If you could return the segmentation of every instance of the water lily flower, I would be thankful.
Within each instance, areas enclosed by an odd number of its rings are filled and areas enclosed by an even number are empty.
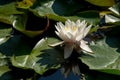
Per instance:
[[[92,25],[88,25],[85,20],[83,21],[78,20],[75,22],[69,20],[69,19],[65,22],[65,26],[63,23],[59,22],[58,21],[57,25],[55,25],[57,31],[54,32],[58,35],[58,37],[62,39],[63,41],[52,45],[50,46],[54,46],[59,45],[64,43],[65,44],[64,51],[64,58],[66,58],[70,57],[71,54],[74,48],[75,49],[78,51],[84,51],[92,53],[92,50],[89,48],[88,43],[88,42],[84,40],[84,39],[88,33]]]

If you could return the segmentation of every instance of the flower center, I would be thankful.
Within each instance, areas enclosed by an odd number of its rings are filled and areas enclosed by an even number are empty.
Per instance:
[[[77,28],[76,26],[71,27],[73,28],[67,27],[65,27],[66,32],[67,31],[71,31],[70,30],[74,32],[75,30],[76,32]]]
[[[68,31],[71,29],[69,27],[65,27],[65,30]]]
[[[76,26],[73,26],[72,29],[72,31],[76,31],[77,30]]]

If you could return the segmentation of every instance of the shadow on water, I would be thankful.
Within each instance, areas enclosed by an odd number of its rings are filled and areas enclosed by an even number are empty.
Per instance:
[[[61,16],[71,16],[76,14],[81,11],[85,11],[86,9],[89,10],[94,10],[92,9],[97,10],[101,10],[101,8],[97,6],[90,4],[90,3],[83,0],[55,0],[52,6],[52,8],[54,12],[55,13]]]
[[[0,53],[2,53],[4,55],[9,56],[16,55],[16,56],[30,54],[30,53],[32,49],[29,43],[30,40],[28,39],[23,38],[25,37],[19,36],[14,35],[12,38],[12,36],[5,42],[1,44],[0,45]]]
[[[61,70],[59,68],[55,73],[49,76],[39,78],[39,80],[79,80],[79,77],[74,75],[72,72],[70,74],[66,79],[62,73],[61,75]]]
[[[120,53],[120,38],[118,37],[107,37],[106,40],[106,42],[110,47],[118,49],[116,51]]]
[[[37,63],[40,63],[40,65],[46,65],[46,68],[56,67],[57,66],[63,62],[64,61],[63,56],[63,52],[61,52],[55,49],[48,49],[40,51],[43,53],[38,56],[36,56],[40,58]]]
[[[13,70],[9,71],[8,71],[3,74],[0,76],[0,80],[27,80],[28,78],[32,78],[34,75],[35,72],[33,70],[27,69],[23,69],[25,70],[18,68],[14,67],[10,68]],[[37,75],[36,78],[38,77],[39,79],[40,75]],[[34,79],[32,79],[32,80],[33,80]]]
[[[63,54],[62,53],[58,54],[57,51],[55,54],[54,50],[50,49],[45,50],[43,51],[44,53],[38,57],[42,57],[43,58],[38,61],[41,65],[47,65],[47,68],[51,70],[46,71],[44,74],[39,80],[79,80],[80,78],[80,76],[74,74],[72,70],[72,66],[75,65],[79,64],[77,65],[80,67],[80,71],[82,72],[86,72],[87,69],[88,71],[88,67],[86,65],[82,64],[82,62],[77,58],[75,57],[79,57],[77,56],[79,55],[73,52],[75,54],[70,55],[72,56],[70,57],[66,60],[65,59],[63,60]],[[61,67],[63,67],[66,69],[64,70],[71,69],[70,72],[70,73],[66,79],[65,77],[61,72]],[[56,64],[60,64],[61,66],[57,69],[59,70],[54,69],[50,69],[50,67],[54,66],[54,67],[58,65]],[[60,56],[61,54],[62,56]]]
[[[53,11],[57,14],[63,16],[69,16],[74,14],[74,12],[75,12],[82,7],[83,9],[83,6],[79,5],[76,1],[72,0],[55,0],[55,1],[52,6]],[[76,6],[76,4],[77,4],[77,5]]]
[[[11,74],[11,71],[9,71],[0,76],[0,80],[13,80],[13,78]]]

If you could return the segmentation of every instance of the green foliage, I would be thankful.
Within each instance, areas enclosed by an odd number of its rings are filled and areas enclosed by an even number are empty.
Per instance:
[[[82,62],[88,65],[90,69],[94,70],[103,71],[107,73],[115,74],[120,75],[119,67],[119,63],[117,62],[119,62],[119,58],[120,56],[119,51],[117,47],[119,47],[118,43],[119,44],[120,44],[119,41],[119,39],[113,38],[107,38],[96,42],[96,44],[92,45],[91,46],[92,49],[94,53],[93,55],[84,55],[81,57],[79,58],[83,61]],[[114,44],[114,48],[113,46]]]
[[[56,41],[56,39],[52,38],[48,39],[43,39],[38,42],[32,50],[31,52],[27,53],[25,51],[26,55],[20,55],[24,52],[22,50],[20,53],[16,53],[21,56],[12,56],[11,59],[13,65],[19,67],[25,68],[29,68],[35,70],[37,73],[42,74],[46,71],[53,68],[54,69],[58,68],[63,61],[63,58],[61,52],[60,52],[56,49],[54,49],[48,46],[49,43]],[[27,51],[31,51],[29,50],[24,50]]]
[[[99,6],[104,6],[108,7],[114,5],[115,4],[115,0],[85,0],[92,4]]]
[[[0,80],[18,80],[22,79],[27,80],[56,80],[56,75],[61,80],[65,79],[59,70],[59,69],[64,68],[65,70],[63,74],[69,74],[67,79],[72,79],[77,80],[80,78],[84,78],[87,80],[102,80],[100,79],[109,80],[119,80],[120,70],[120,40],[119,36],[120,28],[120,2],[115,0],[19,0],[0,0]],[[64,59],[64,49],[63,51],[64,44],[55,47],[51,47],[50,44],[62,41],[58,39],[55,33],[55,25],[58,21],[63,23],[68,19],[75,21],[79,19],[83,20],[93,25],[87,37],[90,38],[90,42],[89,47],[93,50],[93,54],[84,53],[78,54],[75,50],[69,59]],[[77,76],[73,74],[76,68],[75,64],[77,64],[84,76]],[[27,75],[21,75],[25,73]]]

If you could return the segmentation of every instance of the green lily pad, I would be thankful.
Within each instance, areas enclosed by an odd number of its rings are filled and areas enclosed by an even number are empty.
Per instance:
[[[3,24],[0,24],[0,46],[3,44],[11,37],[12,28],[11,27],[9,27],[8,26],[6,27],[6,25]],[[2,62],[4,61],[4,58],[6,58],[4,53],[4,54],[1,51],[2,48],[4,48],[4,47],[2,47],[0,48],[0,63],[1,63],[1,66],[4,66],[4,65],[2,65]],[[2,62],[1,61],[2,61]],[[6,65],[6,64],[5,64]],[[7,66],[6,66],[7,67]]]
[[[95,71],[92,71],[88,72],[87,74],[87,71],[84,75],[85,79],[88,80],[119,80],[120,78],[118,75],[115,75],[107,74]]]
[[[109,8],[110,11],[111,9],[111,11],[119,16],[120,16],[120,3],[118,3]]]
[[[12,31],[12,28],[9,26],[8,25],[0,24],[0,38],[4,38],[10,36]]]
[[[6,73],[12,70],[9,69],[9,66],[7,66],[8,64],[7,59],[5,59],[6,57],[4,55],[0,54],[0,77],[1,77]]]
[[[16,5],[16,3],[14,2],[10,2],[10,3],[2,5],[0,5],[0,14],[5,14],[9,15],[12,14],[10,15],[15,14],[22,14],[23,12],[17,10]]]
[[[95,5],[100,6],[104,6],[108,7],[114,5],[115,4],[115,0],[85,0],[88,2]]]
[[[104,21],[101,23],[103,23],[106,24],[104,23],[109,24],[119,24],[120,20],[120,18],[116,17],[112,15],[105,15],[103,18]]]
[[[5,73],[10,71],[9,67],[7,66],[0,66],[0,77]]]
[[[46,71],[50,69],[56,69],[60,67],[60,63],[63,62],[63,53],[59,51],[56,49],[54,49],[48,46],[48,44],[53,43],[54,41],[56,42],[57,40],[53,38],[49,38],[47,39],[42,39],[37,43],[33,49],[30,54],[17,56],[13,56],[11,59],[13,65],[17,67],[25,68],[25,69],[27,68],[35,70],[37,73],[42,74]]]
[[[49,0],[51,1],[47,1],[39,3],[41,5],[29,10],[31,11],[36,15],[41,17],[45,17],[46,16],[50,19],[57,21],[65,22],[67,19],[72,19],[70,20],[76,21],[78,19],[85,20],[96,25],[98,23],[99,19],[99,12],[95,11],[90,11],[92,10],[88,11],[84,11],[76,12],[84,7],[82,6],[84,5],[81,5],[75,1],[55,0]]]
[[[99,23],[100,19],[99,18],[99,12],[98,11],[88,10],[89,11],[84,11],[77,13],[77,17],[82,20],[85,20],[90,23],[94,25],[95,26]]]
[[[111,10],[111,15],[110,13],[105,15],[104,16],[101,20],[101,23],[106,24],[106,23],[109,24],[115,25],[112,27],[119,26],[120,24],[120,3],[118,3],[116,4],[111,7],[109,7],[110,12]]]
[[[120,75],[119,65],[120,65],[118,62],[119,61],[120,53],[119,55],[120,51],[119,53],[118,42],[119,44],[118,39],[114,39],[108,38],[106,39],[105,39],[98,41],[95,45],[91,45],[91,47],[94,53],[93,55],[85,55],[79,58],[83,61],[82,62],[89,66],[89,68],[93,70],[97,70],[102,71],[108,73]]]
[[[27,14],[23,14],[25,15],[17,16],[17,19],[13,21],[13,27],[17,30],[23,33],[29,37],[34,37],[39,35],[43,33],[45,29],[45,28],[41,30],[35,30],[37,31],[31,30],[27,30],[26,28],[27,24],[26,26],[27,22],[28,17]],[[35,27],[37,26],[33,26],[31,27]],[[39,25],[38,24],[38,26],[39,26]],[[41,27],[41,26],[40,25],[40,27]],[[46,26],[45,25],[45,27],[46,27]]]
[[[14,15],[10,15],[0,14],[0,22],[1,22],[12,25],[13,20],[16,18]]]

